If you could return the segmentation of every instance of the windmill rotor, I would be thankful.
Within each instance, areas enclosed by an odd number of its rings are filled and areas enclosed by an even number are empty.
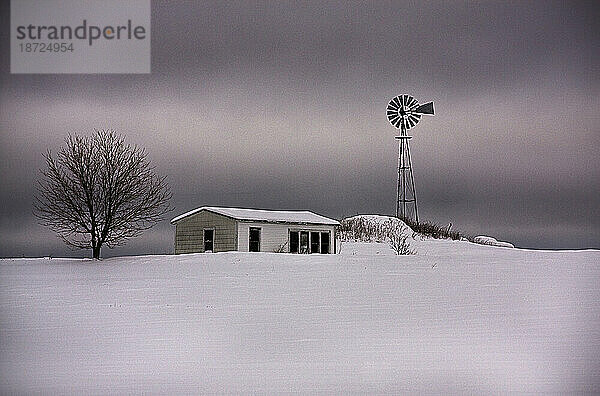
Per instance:
[[[414,97],[405,94],[394,97],[388,104],[387,109],[387,117],[392,126],[398,129],[408,130],[416,125],[424,114],[429,115],[434,115],[433,101],[422,105],[421,106]]]

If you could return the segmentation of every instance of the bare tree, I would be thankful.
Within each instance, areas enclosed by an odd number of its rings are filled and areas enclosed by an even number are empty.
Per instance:
[[[415,250],[411,249],[410,244],[408,240],[409,236],[408,231],[408,227],[404,226],[397,226],[389,229],[388,240],[390,246],[397,255],[411,255],[416,254]]]
[[[96,130],[92,136],[69,135],[55,158],[49,150],[44,154],[47,169],[41,170],[43,177],[38,183],[38,190],[34,212],[43,225],[50,227],[71,247],[81,249],[92,249],[93,258],[99,259],[101,248],[105,245],[111,248],[125,244],[127,239],[138,236],[145,230],[150,228],[171,210],[168,204],[171,194],[165,181],[165,177],[160,177],[155,174],[155,168],[151,166],[145,150],[134,145],[126,144],[123,137],[111,130]]]

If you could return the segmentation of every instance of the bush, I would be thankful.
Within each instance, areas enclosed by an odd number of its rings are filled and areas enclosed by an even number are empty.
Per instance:
[[[412,220],[408,219],[402,220],[416,233],[429,237],[437,239],[448,239],[459,240],[462,238],[470,239],[460,232],[455,230],[451,230],[452,223],[445,227],[440,226],[437,224],[428,221],[424,222],[416,222]]]
[[[286,242],[279,245],[275,248],[273,250],[274,253],[287,253],[288,251],[287,244],[288,246],[287,240]]]
[[[408,241],[409,234],[408,233],[408,227],[404,226],[405,227],[398,227],[391,229],[388,236],[389,240],[389,244],[393,251],[398,255],[411,255],[416,254],[416,251],[410,248],[410,244]]]
[[[340,232],[340,237],[342,241],[373,242],[387,242],[391,231],[399,227],[407,227],[399,219],[391,217],[381,216],[357,216],[344,219],[341,221]]]

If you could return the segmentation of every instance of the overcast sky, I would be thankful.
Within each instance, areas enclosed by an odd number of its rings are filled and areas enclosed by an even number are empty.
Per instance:
[[[309,210],[335,218],[362,213],[394,214],[398,147],[384,111],[388,100],[399,94],[412,94],[419,102],[435,101],[436,116],[424,118],[412,132],[411,150],[420,217],[475,235],[490,235],[524,248],[600,248],[600,8],[596,2],[420,2],[209,2],[152,0],[152,73],[148,75],[10,75],[9,56],[0,57],[0,256],[70,255],[87,257],[90,252],[71,252],[48,230],[37,224],[31,210],[44,150],[59,148],[68,132],[91,133],[94,128],[112,128],[125,135],[129,142],[146,147],[159,173],[167,175],[173,194],[174,216],[199,206],[210,205]],[[173,252],[173,230],[167,220],[121,249],[103,251],[103,255]],[[2,2],[1,51],[9,54],[9,6]]]

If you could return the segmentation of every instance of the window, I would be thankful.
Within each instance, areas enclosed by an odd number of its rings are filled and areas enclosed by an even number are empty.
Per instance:
[[[204,232],[204,252],[213,252],[214,242],[214,230],[212,229],[205,229]]]
[[[296,231],[290,231],[290,253],[298,253],[299,251],[299,233]]]
[[[252,252],[260,252],[260,239],[261,229],[259,228],[250,227],[249,232],[249,251]]]
[[[320,251],[320,233],[318,232],[311,232],[311,248],[310,253],[319,253]]]
[[[305,231],[293,230],[289,229],[289,253],[314,253],[329,254],[331,249],[331,231],[311,231],[309,230]]]
[[[328,254],[329,252],[330,238],[330,233],[328,232],[321,232],[321,248],[320,252],[323,254]]]

